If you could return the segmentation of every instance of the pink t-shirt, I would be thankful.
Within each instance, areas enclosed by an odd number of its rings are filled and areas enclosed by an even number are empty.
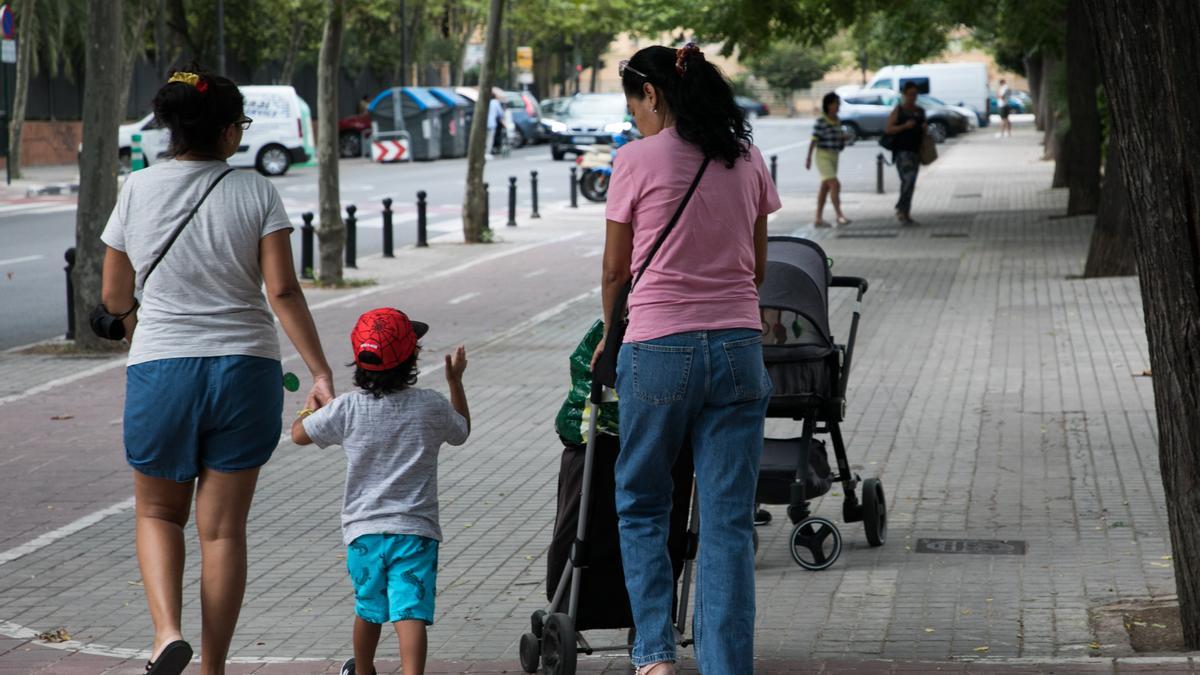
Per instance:
[[[782,205],[760,151],[751,145],[749,159],[739,159],[730,169],[720,160],[712,160],[684,212],[629,298],[630,323],[625,336],[626,342],[650,340],[679,333],[742,328],[761,329],[755,274],[754,224],[758,217],[777,211]],[[704,159],[699,148],[681,139],[674,127],[661,132],[622,146],[617,154],[607,196],[606,219],[633,225],[633,249],[631,273],[636,275],[661,232],[666,227]]]

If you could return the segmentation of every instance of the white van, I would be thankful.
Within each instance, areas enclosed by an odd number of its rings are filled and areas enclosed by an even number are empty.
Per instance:
[[[255,168],[265,176],[284,175],[292,164],[308,162],[312,154],[312,128],[308,105],[298,95],[293,87],[284,85],[252,85],[239,87],[245,99],[244,113],[253,120],[236,154],[229,158],[228,163],[233,167]],[[159,126],[152,113],[139,121],[121,126],[119,132],[119,149],[123,162],[131,156],[132,138],[134,134],[141,134],[141,149],[147,166],[166,157],[169,144],[169,131]]]
[[[920,93],[930,95],[952,106],[966,106],[975,111],[980,126],[987,126],[989,117],[989,93],[987,68],[985,63],[948,63],[944,64],[918,64],[910,66],[889,65],[878,70],[866,88],[901,91],[907,82],[912,81],[917,83]]]

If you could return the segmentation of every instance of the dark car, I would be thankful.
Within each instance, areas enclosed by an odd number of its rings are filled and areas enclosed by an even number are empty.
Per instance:
[[[766,104],[749,97],[748,96],[735,96],[735,101],[743,110],[749,118],[767,116],[771,113],[769,108]]]
[[[571,99],[557,120],[550,121],[548,125],[552,133],[550,140],[552,157],[556,160],[563,159],[566,153],[583,154],[588,146],[605,141],[615,134],[633,130],[633,125],[628,119],[625,95],[621,94],[579,94]]]

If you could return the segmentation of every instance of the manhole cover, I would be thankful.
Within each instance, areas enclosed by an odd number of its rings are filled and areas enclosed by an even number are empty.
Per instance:
[[[845,232],[837,234],[837,239],[873,239],[896,238],[898,234],[894,231],[890,232],[886,231],[882,232],[858,231],[856,232]]]
[[[930,234],[930,238],[966,238],[970,235],[965,232],[935,232]]]
[[[979,193],[966,193],[962,194],[958,194],[953,197],[957,199],[977,198],[981,198],[983,194]]]
[[[945,539],[930,539],[922,538],[917,541],[916,552],[921,553],[1001,555],[1024,555],[1026,551],[1026,542],[1018,540]]]

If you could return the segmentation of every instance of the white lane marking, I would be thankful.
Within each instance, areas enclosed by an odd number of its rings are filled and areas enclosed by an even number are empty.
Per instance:
[[[472,299],[481,295],[479,292],[469,292],[448,301],[447,304],[452,305],[457,305]]]
[[[19,401],[55,388],[64,385],[74,382],[123,366],[127,358],[123,356],[102,363],[91,368],[79,371],[70,375],[48,381],[21,392],[2,397],[0,397],[0,406]]]
[[[26,262],[30,262],[43,259],[46,256],[40,255],[32,255],[23,257],[0,260],[0,266],[13,265]]]
[[[603,254],[604,250],[603,248],[594,248],[589,250],[582,254],[581,258],[590,258],[599,256]]]
[[[524,278],[533,278],[547,273],[547,269],[537,269],[539,270],[534,270],[524,275]]]
[[[430,281],[459,273],[485,263],[525,252],[540,247],[560,243],[581,237],[586,233],[579,232],[544,241],[524,245],[482,256],[474,260],[421,277],[421,281]],[[330,299],[310,306],[310,310],[322,309],[326,307],[344,305],[375,294],[392,291],[398,288],[411,286],[413,282],[410,278],[396,282],[375,286],[340,297]]]
[[[28,210],[24,214],[48,214],[71,211],[75,211],[77,209],[77,205],[73,204],[63,205],[45,206]]]
[[[125,500],[101,510],[94,512],[56,529],[41,535],[26,543],[0,553],[0,566],[46,547],[64,538],[89,527],[112,515],[126,511],[134,506],[134,497]]]
[[[798,142],[766,149],[761,149],[760,152],[769,158],[771,154],[779,153],[784,151],[803,147],[809,143],[809,139],[804,141]]]

